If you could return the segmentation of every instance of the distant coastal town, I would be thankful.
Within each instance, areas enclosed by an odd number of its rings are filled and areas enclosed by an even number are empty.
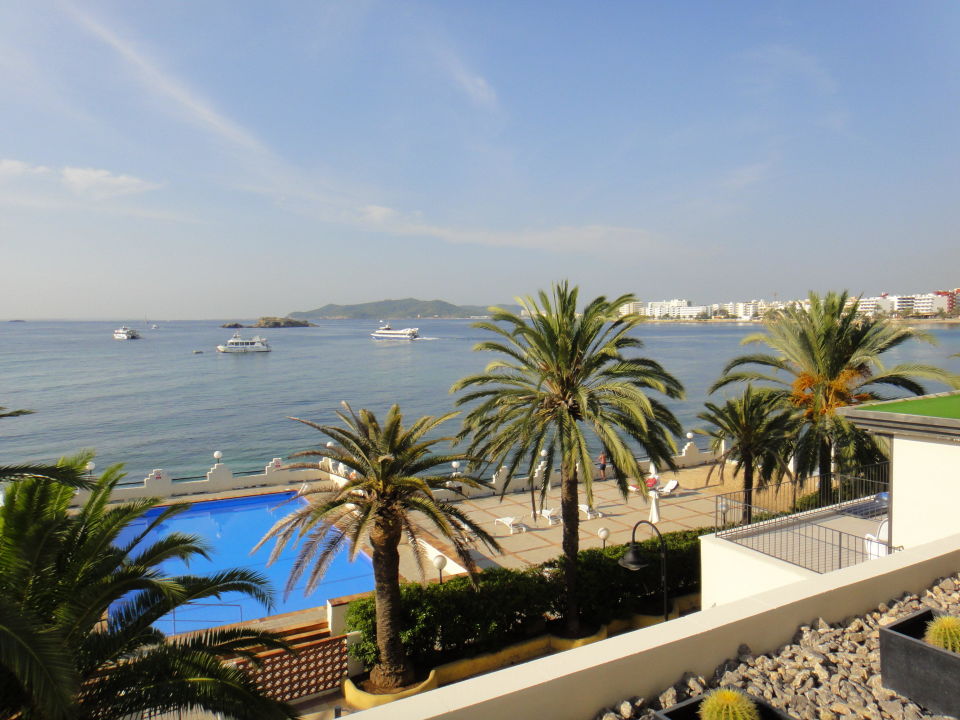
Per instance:
[[[636,314],[655,320],[727,320],[750,321],[762,318],[768,312],[794,307],[809,309],[809,300],[802,299],[783,301],[758,299],[695,306],[688,298],[646,302],[638,301],[625,304],[620,307],[620,315]],[[948,319],[960,317],[960,287],[950,290],[938,290],[914,294],[893,294],[885,293],[872,297],[860,297],[858,308],[859,314],[877,317],[904,318]],[[854,295],[846,301],[851,305],[858,300]]]

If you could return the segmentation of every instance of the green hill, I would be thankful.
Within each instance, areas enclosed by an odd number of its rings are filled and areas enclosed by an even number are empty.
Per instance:
[[[488,308],[484,306],[463,305],[459,306],[440,300],[425,301],[411,298],[396,300],[388,300],[350,305],[329,304],[313,310],[289,313],[288,317],[292,318],[312,320],[321,319],[366,319],[381,320],[411,318],[463,318],[488,315]],[[519,307],[514,305],[503,305],[508,309],[519,312]]]

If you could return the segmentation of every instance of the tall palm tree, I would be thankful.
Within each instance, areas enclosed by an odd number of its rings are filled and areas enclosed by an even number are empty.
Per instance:
[[[711,449],[716,453],[721,481],[727,462],[735,461],[735,473],[743,473],[744,496],[741,521],[748,525],[752,520],[753,492],[755,484],[761,488],[774,479],[779,479],[789,472],[789,460],[798,422],[795,411],[784,406],[776,394],[767,390],[756,390],[749,383],[741,397],[726,400],[721,406],[709,402],[705,403],[706,411],[698,414],[698,418],[712,424],[712,429],[696,431],[711,438]]]
[[[276,540],[269,562],[275,561],[288,544],[302,541],[287,584],[288,594],[303,575],[307,577],[305,593],[314,591],[333,558],[348,545],[351,561],[366,543],[371,547],[375,586],[376,629],[379,658],[369,677],[374,686],[386,689],[400,687],[412,681],[413,671],[401,645],[399,543],[405,535],[423,572],[416,514],[426,520],[439,534],[451,542],[460,561],[472,572],[476,566],[469,552],[470,533],[491,549],[500,550],[496,540],[472,521],[459,507],[436,497],[435,492],[444,488],[450,477],[421,475],[440,466],[467,458],[459,454],[433,454],[430,448],[451,438],[424,439],[428,434],[457,413],[436,417],[424,416],[406,428],[398,405],[392,406],[382,427],[372,412],[362,409],[356,414],[348,404],[343,402],[344,411],[336,413],[346,427],[323,425],[298,418],[290,418],[316,429],[334,441],[337,445],[295,453],[294,457],[330,458],[350,469],[350,477],[342,488],[309,490],[303,496],[309,501],[277,522],[257,545]],[[480,482],[468,477],[459,477],[456,482],[476,488]],[[316,463],[290,466],[316,468]]]
[[[847,469],[884,459],[884,452],[875,439],[836,413],[838,408],[881,399],[880,390],[885,388],[921,395],[926,391],[920,380],[931,380],[956,385],[958,377],[934,366],[910,363],[885,368],[880,356],[910,341],[936,342],[929,334],[882,319],[858,316],[858,299],[850,300],[846,291],[823,296],[810,292],[808,308],[795,306],[769,315],[764,319],[764,332],[750,335],[743,340],[744,344],[765,343],[774,353],[756,353],[739,357],[729,362],[710,392],[735,382],[769,382],[784,401],[801,412],[804,425],[796,446],[797,472],[802,478],[820,472],[820,501],[827,504],[830,498],[832,465]],[[760,369],[740,369],[753,365]]]
[[[627,478],[643,476],[633,452],[639,445],[658,466],[676,468],[672,458],[677,449],[673,437],[681,432],[680,423],[663,403],[647,394],[651,390],[675,399],[683,396],[682,385],[655,361],[625,354],[642,346],[642,342],[628,333],[643,321],[637,314],[618,317],[619,307],[635,299],[628,294],[611,301],[601,296],[588,303],[581,314],[577,312],[578,289],[565,282],[553,285],[551,296],[541,290],[537,300],[529,297],[521,301],[529,318],[493,307],[491,320],[474,325],[498,337],[475,345],[475,349],[496,355],[482,373],[463,378],[454,385],[451,392],[470,390],[456,400],[458,406],[476,403],[464,419],[461,439],[470,438],[468,453],[504,467],[511,478],[522,465],[531,475],[544,449],[551,464],[556,453],[560,461],[563,534],[564,620],[567,634],[579,634],[579,610],[576,598],[577,573],[579,484],[583,483],[588,504],[592,505],[592,458],[584,429],[594,436],[612,461],[614,474],[623,496],[627,497]],[[550,478],[550,464],[542,478]]]
[[[285,647],[270,634],[244,628],[210,630],[170,640],[152,624],[174,609],[197,600],[239,591],[269,604],[269,588],[263,576],[247,570],[225,570],[209,576],[167,575],[161,567],[163,561],[208,555],[204,542],[193,536],[173,532],[151,543],[145,536],[190,506],[172,505],[153,517],[145,517],[158,500],[143,500],[108,506],[111,492],[122,475],[119,465],[105,471],[79,512],[68,512],[73,489],[33,477],[11,485],[0,513],[0,598],[46,645],[70,683],[59,692],[68,700],[64,709],[57,694],[38,693],[22,682],[21,663],[6,656],[21,649],[5,647],[0,672],[0,718],[92,718],[107,720],[188,709],[206,710],[242,719],[295,717],[291,708],[265,697],[248,673],[223,661],[228,654],[255,660],[250,647]],[[134,523],[146,524],[124,542],[120,534]]]

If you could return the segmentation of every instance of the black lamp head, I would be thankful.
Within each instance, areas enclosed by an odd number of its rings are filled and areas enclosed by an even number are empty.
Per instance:
[[[618,562],[619,565],[631,571],[636,571],[647,567],[648,563],[639,548],[638,544],[632,543],[626,553],[622,556]]]

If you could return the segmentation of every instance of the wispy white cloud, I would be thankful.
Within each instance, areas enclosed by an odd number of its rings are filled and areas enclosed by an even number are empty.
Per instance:
[[[124,174],[114,174],[104,169],[88,168],[65,167],[60,172],[62,180],[65,186],[77,195],[95,200],[105,200],[126,195],[137,194],[159,188],[159,184],[146,181],[136,177]]]
[[[228,142],[259,153],[268,153],[266,147],[249,131],[217,111],[210,102],[191,89],[184,83],[161,69],[160,65],[130,41],[122,37],[75,5],[67,5],[71,13],[81,26],[114,50],[135,69],[141,82],[153,93],[171,102],[172,109],[179,111],[192,122],[206,129]]]
[[[746,53],[746,58],[752,67],[748,82],[753,88],[763,91],[780,90],[783,86],[799,81],[822,95],[836,95],[840,89],[839,82],[821,61],[814,55],[790,45],[778,44],[770,44]]]
[[[0,179],[7,179],[26,176],[39,176],[51,173],[50,169],[43,166],[36,166],[22,161],[11,159],[4,159],[0,158]]]
[[[745,190],[762,182],[769,177],[772,163],[768,162],[758,162],[740,166],[728,172],[720,181],[720,186],[725,190],[737,192],[736,191]]]
[[[445,69],[457,87],[477,106],[487,110],[497,110],[499,106],[497,94],[494,88],[485,77],[468,69],[461,59],[451,53],[446,53],[442,60]]]
[[[245,152],[244,161],[251,172],[246,174],[241,189],[273,198],[280,207],[308,215],[324,222],[406,237],[432,237],[448,243],[527,248],[564,252],[592,251],[597,249],[647,247],[653,243],[652,235],[641,229],[597,224],[511,231],[459,227],[428,222],[421,213],[401,211],[342,191],[336,178],[322,181],[285,162],[242,124],[215,109],[213,103],[162,67],[161,63],[99,20],[72,5],[72,14],[82,26],[112,49],[135,70],[141,84],[148,92],[171,101],[173,108],[196,125]],[[478,108],[492,113],[500,109],[496,90],[486,78],[469,67],[456,51],[441,43],[432,48],[438,65],[453,86]],[[135,190],[137,178],[94,178],[88,174],[82,179],[92,184],[99,180],[101,191],[110,188]]]
[[[655,236],[650,232],[636,228],[599,224],[575,226],[560,226],[540,229],[494,230],[433,224],[423,221],[419,213],[405,214],[394,209],[380,206],[368,206],[356,219],[356,223],[369,229],[377,228],[395,235],[431,237],[455,244],[466,244],[497,247],[510,247],[546,250],[560,252],[591,252],[615,249],[627,251],[640,251],[653,247],[657,244]]]
[[[57,170],[41,165],[34,165],[20,160],[0,158],[0,180],[6,190],[6,197],[45,197],[54,201],[65,189],[75,196],[86,200],[103,201],[122,196],[142,193],[162,187],[157,183],[151,182],[126,174],[117,174],[105,169],[92,168],[64,167]],[[11,186],[15,192],[32,191],[32,195],[10,195]]]

